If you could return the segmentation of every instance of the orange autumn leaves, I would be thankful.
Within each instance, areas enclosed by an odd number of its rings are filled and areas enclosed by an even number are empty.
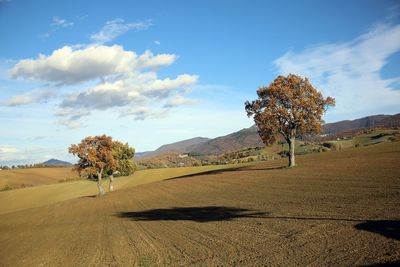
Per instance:
[[[294,145],[294,140],[296,136],[319,133],[321,130],[322,117],[327,108],[335,105],[335,99],[331,97],[324,98],[322,94],[314,88],[314,87],[307,79],[290,73],[288,76],[278,76],[269,86],[261,87],[257,90],[258,98],[252,102],[246,101],[245,108],[248,116],[254,116],[254,121],[258,127],[260,136],[266,145],[274,143],[280,135],[290,144]]]

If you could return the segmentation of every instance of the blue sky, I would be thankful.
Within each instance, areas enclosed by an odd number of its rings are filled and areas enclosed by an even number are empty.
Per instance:
[[[253,124],[244,111],[243,101],[254,99],[257,87],[268,84],[279,74],[295,73],[309,78],[314,85],[326,95],[335,97],[338,105],[324,116],[327,122],[356,118],[379,113],[394,114],[400,111],[400,7],[397,1],[141,1],[36,1],[0,0],[0,119],[2,127],[0,131],[0,164],[38,163],[52,157],[73,161],[66,148],[88,135],[108,134],[135,147],[137,151],[154,150],[160,145],[198,136],[214,137],[227,134]]]

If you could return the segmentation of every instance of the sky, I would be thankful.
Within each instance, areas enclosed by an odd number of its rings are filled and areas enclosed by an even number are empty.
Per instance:
[[[39,163],[51,158],[75,162],[74,157],[68,153],[68,145],[79,143],[84,137],[105,134],[132,146],[138,151],[154,150],[161,145],[199,136],[214,138],[251,126],[254,122],[245,114],[244,101],[256,99],[256,88],[270,84],[277,76],[292,73],[305,77],[325,96],[336,98],[336,107],[329,109],[324,118],[327,123],[377,114],[395,114],[400,112],[400,5],[398,1],[381,0],[339,1],[161,1],[39,1],[0,0],[0,165]]]

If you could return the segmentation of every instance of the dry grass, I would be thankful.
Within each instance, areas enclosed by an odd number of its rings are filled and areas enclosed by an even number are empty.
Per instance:
[[[72,171],[72,168],[31,168],[27,169],[0,170],[0,189],[7,186],[10,188],[20,188],[41,185],[51,184],[56,183],[60,181],[67,180],[75,180],[79,179],[78,175]]]
[[[42,207],[0,215],[0,266],[139,266],[145,264],[149,266],[279,266],[353,266],[400,262],[400,172],[398,166],[400,159],[400,142],[395,142],[326,153],[304,155],[297,158],[299,166],[291,169],[280,168],[287,163],[285,159],[263,163],[252,167],[214,171],[196,175],[184,175],[176,178],[138,186],[125,187],[102,198],[94,197],[79,198]]]

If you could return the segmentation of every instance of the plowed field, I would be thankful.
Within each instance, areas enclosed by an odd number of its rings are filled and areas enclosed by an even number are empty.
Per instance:
[[[100,198],[88,196],[0,215],[0,266],[226,266],[294,266],[299,265],[332,266],[368,265],[400,262],[400,142],[395,142],[331,152],[301,156],[297,158],[298,166],[292,169],[282,168],[287,162],[282,160],[262,163],[255,166],[226,170],[210,171],[199,175],[193,174],[119,190]]]

